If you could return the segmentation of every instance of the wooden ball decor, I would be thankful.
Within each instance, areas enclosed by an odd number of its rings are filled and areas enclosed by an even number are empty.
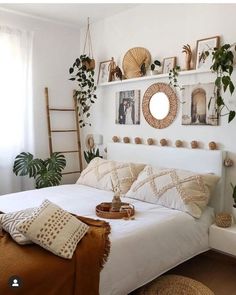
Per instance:
[[[176,148],[177,146],[178,148],[183,146],[183,142],[180,140],[176,140],[175,144]]]
[[[198,142],[194,140],[191,142],[191,146],[193,150],[194,149],[198,148]]]
[[[134,140],[136,144],[141,144],[142,143],[142,139],[139,137],[135,137],[135,139]]]
[[[154,140],[152,138],[148,138],[147,141],[148,146],[149,145],[153,145],[154,144]]]
[[[213,140],[211,143],[210,141],[208,145],[210,150],[216,150],[217,148],[217,146],[215,142]]]
[[[123,140],[124,143],[130,143],[130,141],[129,137],[124,137]]]
[[[161,147],[162,146],[167,146],[167,140],[163,138],[163,139],[160,140]]]
[[[224,166],[227,167],[232,167],[234,163],[234,161],[232,159],[228,158],[227,157],[224,161]]]
[[[113,136],[112,138],[113,142],[119,142],[119,138],[117,136]]]

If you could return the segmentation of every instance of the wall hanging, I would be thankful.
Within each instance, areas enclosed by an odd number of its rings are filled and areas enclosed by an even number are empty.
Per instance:
[[[142,109],[145,119],[152,127],[161,129],[169,126],[173,122],[175,118],[177,113],[178,103],[178,99],[174,91],[168,84],[162,83],[155,83],[149,87],[144,94],[142,105]]]
[[[121,91],[116,93],[116,117],[115,122],[116,124],[131,125],[136,125],[140,124],[140,90],[129,90],[125,91]]]

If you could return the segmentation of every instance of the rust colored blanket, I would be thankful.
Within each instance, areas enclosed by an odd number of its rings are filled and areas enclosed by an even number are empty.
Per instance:
[[[14,242],[8,234],[3,231],[0,235],[0,295],[6,295],[16,294],[23,295],[94,295],[99,294],[99,282],[100,272],[109,254],[110,245],[108,236],[110,232],[110,227],[108,223],[103,221],[95,220],[83,217],[76,217],[90,226],[89,231],[79,243],[71,260],[61,258],[45,250],[36,244],[21,246]],[[8,283],[10,277],[15,276],[19,277],[22,280],[20,288],[11,288]]]

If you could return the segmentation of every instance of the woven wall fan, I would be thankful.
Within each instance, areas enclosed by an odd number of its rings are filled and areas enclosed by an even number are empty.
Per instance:
[[[150,53],[147,49],[140,47],[136,47],[129,50],[128,50],[123,59],[123,65],[122,65],[125,77],[128,78],[140,77],[144,75],[145,75],[146,69],[147,69],[151,62],[151,57]]]

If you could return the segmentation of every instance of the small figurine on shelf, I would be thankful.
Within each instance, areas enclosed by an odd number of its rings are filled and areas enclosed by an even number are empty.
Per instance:
[[[183,50],[182,52],[186,54],[185,59],[185,70],[189,70],[191,69],[191,65],[192,53],[191,48],[189,44],[183,46]]]
[[[114,193],[114,195],[112,201],[111,211],[114,212],[119,212],[121,207],[122,201],[121,203],[120,194],[120,188],[119,190],[118,185],[114,186],[113,187],[113,183],[112,185]]]

